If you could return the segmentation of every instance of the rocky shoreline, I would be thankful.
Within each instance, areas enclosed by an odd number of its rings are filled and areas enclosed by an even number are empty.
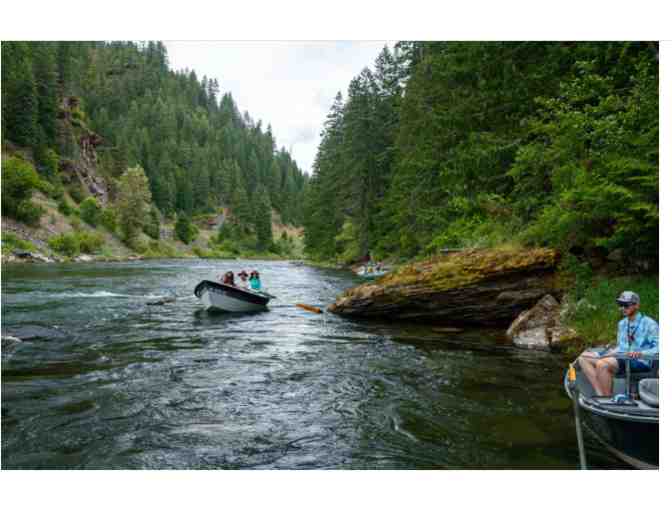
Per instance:
[[[564,283],[556,271],[561,256],[556,251],[547,249],[513,250],[492,249],[488,250],[468,250],[446,254],[426,261],[405,265],[374,281],[349,289],[327,308],[331,312],[345,317],[421,321],[447,327],[496,327],[507,330],[507,336],[514,345],[521,348],[545,350],[560,350],[566,340],[575,339],[576,333],[562,326],[561,316],[567,304],[559,304],[565,292]]]

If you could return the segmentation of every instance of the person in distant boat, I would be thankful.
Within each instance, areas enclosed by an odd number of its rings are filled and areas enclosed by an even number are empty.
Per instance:
[[[630,371],[635,372],[650,371],[652,364],[651,360],[645,360],[641,359],[643,355],[653,355],[659,353],[659,326],[655,320],[639,312],[640,302],[639,296],[631,291],[623,291],[616,301],[624,317],[618,324],[616,347],[599,353],[586,351],[579,358],[579,364],[599,396],[608,396],[612,394],[613,380],[614,376],[626,372],[626,362],[630,362]],[[628,360],[608,356],[616,353],[628,355]]]
[[[249,276],[247,272],[243,269],[242,271],[238,273],[238,278],[239,276],[240,282],[239,287],[247,289],[249,289],[249,279],[248,281]]]
[[[220,278],[220,282],[227,285],[233,285],[235,286],[234,278],[234,274],[232,271],[228,271],[221,277]]]
[[[253,270],[250,275],[250,281],[249,279],[250,287],[253,290],[260,291],[261,289],[261,284],[260,277],[258,272],[259,271]]]

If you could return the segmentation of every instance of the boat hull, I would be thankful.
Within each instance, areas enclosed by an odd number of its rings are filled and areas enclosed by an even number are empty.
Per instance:
[[[267,303],[271,298],[256,292],[210,281],[205,280],[197,285],[194,292],[204,305],[207,310],[238,313],[262,311],[267,309]]]
[[[579,391],[579,403],[582,425],[603,444],[608,451],[629,465],[641,469],[658,469],[659,461],[659,419],[657,409],[639,410],[622,406],[600,404],[601,399],[609,402],[609,398],[600,397],[596,399]],[[564,384],[568,396],[572,398],[569,382],[566,373]],[[587,381],[583,381],[583,387],[587,387]]]
[[[640,469],[657,469],[659,462],[659,423],[647,423],[616,419],[603,416],[583,410],[582,420],[588,430],[613,454],[628,464]]]

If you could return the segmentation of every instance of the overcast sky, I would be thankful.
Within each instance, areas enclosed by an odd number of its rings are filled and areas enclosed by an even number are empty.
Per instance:
[[[246,110],[255,121],[261,120],[264,131],[270,122],[278,149],[286,147],[302,170],[310,173],[320,139],[320,132],[334,98],[339,90],[346,96],[349,82],[367,66],[373,68],[375,60],[386,42],[225,42],[166,41],[170,65],[173,70],[194,69],[200,80],[204,74],[219,81],[220,93],[231,92],[241,114]]]

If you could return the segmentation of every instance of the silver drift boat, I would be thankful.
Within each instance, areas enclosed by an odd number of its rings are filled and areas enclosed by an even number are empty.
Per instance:
[[[194,293],[205,306],[207,310],[231,312],[252,312],[265,310],[269,301],[275,297],[264,292],[252,290],[230,285],[207,280],[203,280],[194,288]]]
[[[579,370],[578,362],[573,363],[565,375],[564,385],[568,396],[574,400],[577,423],[577,434],[580,450],[582,450],[581,425],[585,426],[610,452],[632,466],[641,469],[657,469],[659,461],[659,407],[658,388],[659,374],[658,355],[645,356],[641,358],[652,360],[652,369],[647,372],[630,372],[629,367],[629,359],[626,355],[618,353],[603,356],[624,359],[626,363],[626,373],[617,375],[614,379],[613,396],[598,396],[585,374]],[[585,461],[585,454],[581,452],[583,465]],[[599,352],[600,348],[593,351]]]

